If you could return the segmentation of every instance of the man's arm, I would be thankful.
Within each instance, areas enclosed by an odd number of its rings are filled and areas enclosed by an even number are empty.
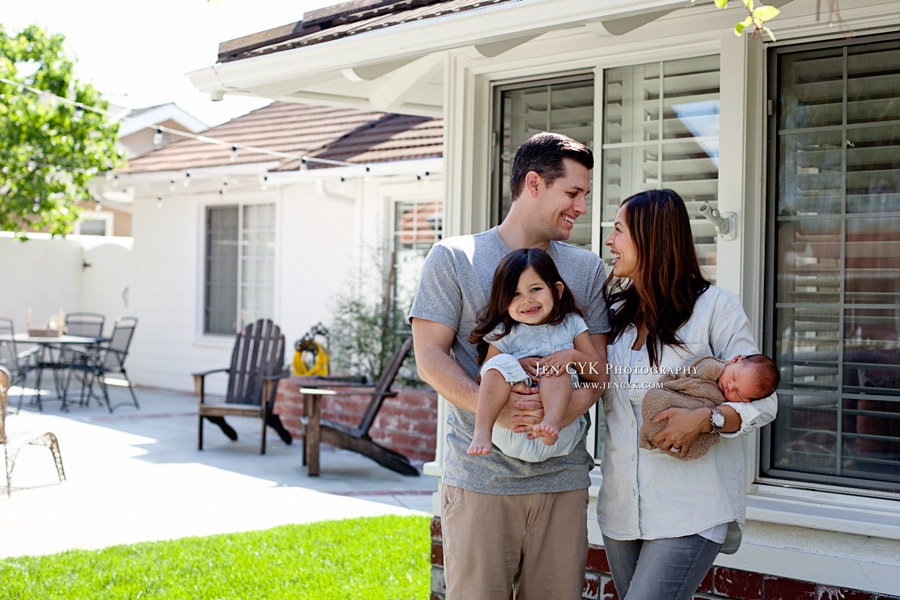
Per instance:
[[[603,393],[603,389],[609,378],[607,370],[607,333],[590,335],[590,339],[600,359],[598,365],[601,374],[597,382],[586,387],[582,387],[573,391],[564,419],[561,425],[565,427],[587,412],[599,400]]]
[[[444,324],[419,318],[412,318],[412,329],[416,363],[420,377],[446,399],[458,407],[475,413],[477,402],[478,385],[470,378],[450,355],[450,351],[456,332],[450,327]]]
[[[475,413],[477,404],[478,386],[463,370],[451,356],[450,352],[456,333],[451,327],[437,322],[419,318],[412,318],[412,327],[415,355],[419,376],[442,396],[457,407]],[[527,399],[527,395],[513,393],[497,420],[497,425],[522,431],[521,427],[539,423],[543,415],[539,401]]]

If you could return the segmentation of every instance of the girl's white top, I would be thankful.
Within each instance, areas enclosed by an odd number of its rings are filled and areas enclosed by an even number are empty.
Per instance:
[[[659,450],[647,450],[638,447],[638,415],[645,392],[663,375],[700,356],[711,355],[726,361],[739,354],[745,355],[759,353],[747,317],[737,297],[726,290],[712,286],[697,299],[691,318],[676,332],[685,347],[665,346],[657,367],[651,367],[645,343],[630,368],[631,349],[637,337],[637,329],[631,324],[607,350],[610,372],[610,384],[603,397],[607,426],[601,469],[603,479],[598,499],[598,522],[603,533],[614,540],[655,539],[699,534],[721,524],[728,524],[728,531],[721,552],[732,553],[739,547],[745,515],[747,483],[744,473],[743,449],[739,437],[753,432],[774,419],[777,407],[776,395],[749,403],[725,403],[741,416],[741,430],[732,434],[721,433],[721,440],[704,457],[689,461],[678,460]]]

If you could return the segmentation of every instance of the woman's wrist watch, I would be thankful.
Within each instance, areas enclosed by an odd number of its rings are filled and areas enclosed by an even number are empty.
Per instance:
[[[712,428],[712,432],[716,434],[720,433],[721,429],[725,424],[725,418],[723,413],[716,407],[710,407],[710,424]]]

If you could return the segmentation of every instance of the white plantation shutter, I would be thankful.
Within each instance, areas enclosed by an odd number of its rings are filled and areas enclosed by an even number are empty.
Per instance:
[[[691,218],[698,258],[705,275],[715,282],[716,274],[716,236],[714,227],[699,214],[698,207],[704,201],[717,208],[719,137],[719,56],[709,56],[610,69],[604,73],[603,178],[601,190],[603,209],[603,236],[608,235],[620,202],[634,193],[654,188],[672,188],[685,200]],[[604,247],[604,258],[609,259],[608,250]]]
[[[770,67],[775,73],[777,111],[771,126],[777,179],[772,186],[769,268],[771,301],[767,303],[767,341],[775,353],[783,377],[778,418],[766,433],[763,471],[767,476],[877,490],[900,491],[900,43],[893,41],[785,49],[774,52]]]
[[[593,147],[594,84],[592,75],[573,78],[549,80],[499,88],[500,120],[500,163],[495,184],[495,205],[500,207],[495,224],[501,222],[507,213],[511,202],[508,185],[511,166],[516,152],[520,145],[532,135],[545,131],[562,133],[588,146]],[[569,243],[590,249],[591,239],[591,204],[589,200],[587,213],[578,219],[570,237]]]

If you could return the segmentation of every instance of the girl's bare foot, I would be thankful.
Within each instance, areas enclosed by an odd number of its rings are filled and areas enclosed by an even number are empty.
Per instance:
[[[559,434],[559,427],[552,423],[544,421],[533,427],[533,433],[535,437],[539,437],[545,445],[552,445],[557,442]]]
[[[490,453],[492,446],[490,429],[487,434],[476,432],[470,445],[467,451],[468,455],[486,455]]]

